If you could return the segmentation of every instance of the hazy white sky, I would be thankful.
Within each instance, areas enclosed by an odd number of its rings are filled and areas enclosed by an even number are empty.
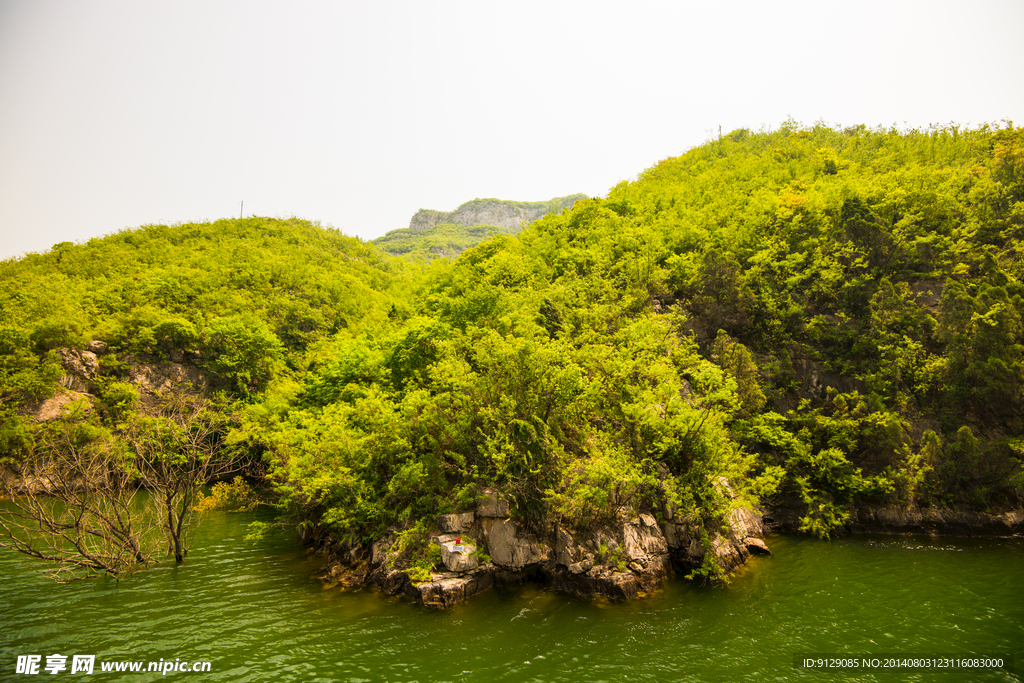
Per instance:
[[[367,239],[404,226],[419,208],[449,210],[476,196],[532,201],[580,192],[598,196],[663,158],[684,152],[721,129],[776,127],[789,117],[804,123],[922,126],[953,121],[971,125],[1011,118],[1024,125],[1024,2],[1019,0],[840,2],[626,2],[336,1],[332,2],[0,0],[0,259],[47,249],[59,240],[82,241],[127,227],[237,216],[243,199],[246,215],[305,217]]]

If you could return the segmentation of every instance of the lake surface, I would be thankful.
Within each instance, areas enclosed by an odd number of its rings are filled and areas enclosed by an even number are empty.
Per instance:
[[[38,680],[16,672],[17,655],[66,655],[68,668],[55,676],[40,671],[45,680],[145,681],[342,681],[347,682],[524,681],[567,682],[630,681],[1020,681],[1024,665],[1024,543],[1020,540],[976,540],[859,536],[827,542],[779,535],[767,540],[775,555],[753,558],[727,588],[700,587],[679,579],[649,597],[629,603],[589,602],[558,594],[540,585],[484,593],[449,611],[436,612],[369,590],[352,593],[324,589],[309,577],[318,566],[290,536],[252,546],[241,541],[252,515],[213,512],[202,524],[187,562],[162,564],[119,583],[102,577],[60,586],[31,571],[31,560],[0,550],[0,680]],[[881,655],[997,654],[1014,656],[1014,671],[812,671],[793,667],[794,653]],[[210,661],[210,672],[122,673],[100,671],[101,661]],[[69,673],[74,654],[96,655],[93,677]]]

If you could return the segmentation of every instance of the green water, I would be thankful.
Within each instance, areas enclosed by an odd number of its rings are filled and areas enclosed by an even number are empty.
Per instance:
[[[1018,541],[858,537],[829,542],[783,536],[768,538],[774,557],[754,558],[728,588],[702,588],[677,579],[649,598],[627,603],[595,603],[569,598],[535,584],[512,591],[491,591],[447,612],[434,612],[369,590],[353,593],[325,590],[309,576],[316,566],[291,539],[253,547],[242,544],[247,515],[216,513],[205,520],[186,564],[155,567],[119,584],[103,578],[59,586],[32,572],[29,560],[0,551],[0,679],[4,680],[197,681],[604,681],[959,680],[1020,681],[1024,663],[1024,543]],[[878,654],[990,653],[1015,655],[1015,672],[809,672],[792,667],[796,652]],[[99,662],[175,660],[212,662],[209,673],[101,673]],[[68,654],[68,671],[36,677],[15,674],[17,655]],[[92,677],[69,673],[73,654],[94,654],[98,661]]]

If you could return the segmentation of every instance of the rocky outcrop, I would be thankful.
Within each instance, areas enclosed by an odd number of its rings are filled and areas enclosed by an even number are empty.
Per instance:
[[[744,545],[751,554],[762,555],[771,555],[771,552],[763,540],[755,537],[748,537],[743,540]]]
[[[58,381],[59,386],[53,395],[45,399],[28,402],[18,410],[23,414],[39,422],[52,421],[66,414],[74,405],[82,405],[86,412],[92,411],[95,397],[92,393],[101,369],[97,354],[106,353],[107,345],[103,342],[95,340],[88,343],[86,350],[62,348],[56,350],[61,359],[61,363],[64,373]]]
[[[143,412],[153,409],[158,403],[160,394],[177,388],[188,387],[196,391],[206,390],[210,384],[207,375],[196,366],[174,361],[145,361],[134,356],[128,356],[124,359],[128,366],[127,380],[138,388]]]
[[[550,547],[540,542],[534,534],[522,532],[514,521],[485,518],[482,526],[492,560],[499,567],[513,571],[519,571],[531,566],[545,564],[551,560],[552,554]]]
[[[639,597],[642,591],[642,586],[633,573],[617,571],[608,567],[594,566],[585,573],[577,574],[560,570],[555,572],[552,581],[553,587],[557,590],[581,597],[590,598],[597,596],[627,600]]]
[[[1024,508],[1007,509],[1000,512],[983,512],[958,508],[899,506],[862,506],[849,508],[849,519],[842,531],[854,533],[905,534],[921,534],[960,537],[1007,537],[1024,535]],[[795,533],[800,531],[801,508],[796,501],[788,501],[769,510],[766,517],[768,527],[774,531]]]
[[[461,205],[455,211],[447,212],[425,209],[420,210],[411,218],[408,229],[415,232],[422,232],[444,223],[453,223],[465,226],[484,225],[491,225],[503,227],[512,231],[517,231],[527,224],[552,211],[558,211],[566,207],[571,207],[577,200],[585,198],[584,194],[553,199],[549,202],[509,202],[496,199],[476,199]]]
[[[435,609],[444,609],[467,599],[490,588],[494,585],[494,574],[484,569],[478,569],[467,574],[436,574],[431,581],[417,584],[407,583],[403,589],[406,595],[418,600],[427,607]]]
[[[476,509],[476,516],[483,518],[507,518],[509,514],[509,506],[508,501],[502,498],[492,489],[485,489]]]
[[[99,373],[100,365],[96,354],[90,351],[84,351],[67,348],[61,348],[56,351],[60,355],[65,375],[58,381],[62,386],[72,391],[82,393],[89,393]]]
[[[727,529],[724,533],[713,533],[694,528],[690,519],[679,515],[668,506],[664,509],[665,519],[661,526],[668,545],[676,561],[681,566],[697,570],[704,562],[709,550],[714,561],[725,573],[731,573],[744,564],[752,554],[761,555],[771,555],[770,551],[763,539],[765,529],[761,512],[742,504],[726,479],[720,478],[713,483],[719,491],[733,502],[733,506],[724,518],[711,525],[712,530]]]
[[[363,586],[367,581],[371,567],[369,554],[365,548],[344,546],[336,550],[337,561],[325,565],[324,570],[318,577],[328,587],[338,586],[344,589],[354,589]]]
[[[421,209],[410,219],[409,230],[422,233],[442,223],[453,223],[465,226],[482,225],[494,225],[517,231],[533,219],[528,213],[517,207],[496,200],[471,202],[452,212],[442,212],[433,210]]]
[[[77,402],[84,401],[84,410],[87,412],[92,410],[92,401],[94,397],[90,394],[67,389],[62,389],[49,398],[28,407],[28,412],[36,421],[43,422],[51,421],[65,415]]]
[[[629,567],[637,578],[638,582],[644,590],[651,590],[669,575],[671,566],[667,541],[653,516],[642,513],[638,518],[623,525],[623,549]]]
[[[474,543],[466,542],[459,546],[455,541],[446,541],[440,543],[441,562],[449,572],[462,573],[473,571],[479,567],[479,558],[475,553],[477,547]]]
[[[556,536],[556,553],[557,563],[552,579],[556,589],[584,597],[598,595],[618,599],[631,599],[657,588],[672,571],[669,546],[653,515],[645,513],[634,519],[623,520],[621,527],[601,529],[591,534],[589,538],[577,540],[569,531],[560,528]]]
[[[469,530],[474,522],[475,517],[473,512],[466,512],[468,513],[441,515],[437,516],[436,523],[440,531],[447,533],[456,533]]]
[[[848,526],[849,530],[856,533],[870,532],[881,533],[921,533],[963,536],[1008,536],[1024,533],[1024,509],[1019,508],[998,513],[989,513],[947,508],[889,507],[864,507],[852,510]]]
[[[688,570],[701,565],[708,550],[686,518],[673,519],[669,510],[667,519],[659,525],[653,513],[645,512],[633,518],[621,518],[616,524],[582,532],[558,527],[549,538],[541,537],[509,517],[509,503],[496,490],[483,490],[475,511],[436,516],[425,556],[436,558],[430,571],[421,570],[422,564],[399,556],[396,533],[361,549],[334,547],[322,577],[326,584],[348,588],[370,584],[391,595],[404,594],[431,608],[443,609],[496,585],[517,585],[529,580],[545,580],[558,590],[587,598],[600,596],[615,599],[632,599],[657,588],[677,567]],[[753,553],[770,553],[763,540],[761,517],[754,510],[738,507],[722,521],[729,532],[711,538],[710,549],[720,566],[728,572],[737,568]]]
[[[86,345],[86,350],[96,355],[101,355],[107,353],[109,348],[108,344],[101,340],[92,340]]]
[[[77,401],[84,399],[88,402],[87,410],[91,410],[99,380],[105,374],[119,377],[138,388],[142,412],[151,412],[158,404],[160,394],[175,389],[189,387],[196,392],[210,388],[209,377],[198,367],[184,362],[151,360],[128,355],[120,359],[115,372],[104,368],[99,357],[110,352],[107,343],[100,340],[92,340],[86,345],[86,349],[63,348],[57,349],[64,373],[59,382],[60,388],[53,396],[39,402],[26,404],[21,412],[39,421],[50,421],[66,413],[70,406]],[[187,360],[179,353],[181,361]]]

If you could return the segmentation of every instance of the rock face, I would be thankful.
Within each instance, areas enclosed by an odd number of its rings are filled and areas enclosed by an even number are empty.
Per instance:
[[[672,570],[668,544],[654,517],[645,513],[636,518],[623,521],[620,527],[599,529],[588,538],[575,539],[569,531],[560,528],[556,536],[556,569],[552,580],[556,588],[579,596],[601,595],[612,598],[631,599],[658,587]]]
[[[615,524],[582,533],[559,527],[548,537],[541,537],[509,517],[509,503],[498,491],[487,489],[481,493],[475,511],[436,516],[430,542],[437,554],[433,569],[427,573],[394,551],[397,535],[389,536],[359,550],[346,547],[333,548],[323,578],[328,584],[349,587],[370,584],[391,595],[404,594],[432,608],[444,609],[495,585],[517,585],[529,580],[543,579],[561,591],[584,597],[601,596],[614,599],[632,599],[657,588],[677,567],[688,570],[700,565],[708,551],[686,518],[673,518],[671,510],[667,510],[667,518],[660,526],[653,513],[644,512],[633,518],[622,518]],[[751,509],[736,508],[722,522],[729,530],[710,539],[710,550],[724,570],[733,571],[753,553],[770,553],[762,538],[761,516]],[[455,550],[457,538],[464,544],[461,552]],[[485,548],[489,557],[475,551]],[[728,481],[718,484],[728,489]]]
[[[546,202],[508,202],[495,199],[477,199],[463,204],[451,212],[421,209],[411,219],[408,228],[413,231],[421,232],[443,223],[456,223],[464,226],[485,225],[494,225],[517,231],[530,222],[539,218],[553,210],[558,211],[567,206],[571,206],[585,195],[575,195]]]
[[[459,573],[471,571],[475,569],[479,566],[479,558],[472,553],[476,550],[476,545],[467,543],[464,539],[462,550],[456,550],[456,545],[454,541],[445,542],[440,544],[442,562],[448,571]]]
[[[671,568],[668,543],[654,518],[648,514],[641,514],[639,518],[628,523],[623,527],[624,549],[629,561],[629,566],[637,576],[639,583],[644,590],[649,590],[657,586],[670,572]]]
[[[144,362],[133,356],[127,356],[125,360],[129,366],[127,380],[138,388],[141,405],[144,412],[155,408],[159,400],[159,394],[181,387],[190,386],[193,390],[200,391],[209,388],[209,381],[204,372],[198,367],[178,362],[165,361],[153,362]]]
[[[671,509],[665,508],[665,520],[660,526],[672,555],[678,565],[692,569],[700,568],[709,550],[712,554],[713,559],[724,572],[731,573],[744,564],[752,554],[771,555],[770,551],[763,540],[764,528],[762,515],[752,508],[739,506],[732,509],[719,524],[712,524],[713,529],[723,525],[728,532],[709,535],[707,548],[699,531],[693,528],[689,519],[676,516]],[[728,497],[737,500],[728,481],[719,478],[714,485]]]
[[[86,345],[86,350],[94,354],[99,355],[105,354],[108,350],[108,345],[106,342],[99,340],[92,340]]]
[[[89,394],[71,390],[62,390],[51,397],[42,401],[30,412],[36,421],[44,422],[53,420],[66,413],[76,401],[85,400],[87,404],[86,411],[91,410],[91,401],[94,397]]]
[[[555,542],[555,557],[556,563],[568,567],[572,565],[580,565],[583,563],[574,563],[574,559],[580,552],[573,536],[565,529],[559,528],[556,533]],[[589,565],[586,569],[590,569]],[[581,573],[579,571],[574,573]]]
[[[50,421],[65,413],[72,402],[85,398],[91,404],[96,397],[92,394],[103,371],[99,356],[109,353],[108,343],[98,340],[91,340],[84,350],[69,348],[57,349],[65,373],[58,382],[62,388],[53,396],[36,404],[27,405],[24,412],[38,421]],[[121,378],[136,386],[139,392],[142,411],[146,413],[157,406],[159,394],[177,388],[188,386],[197,391],[209,388],[210,383],[204,372],[198,367],[181,362],[143,360],[135,356],[129,355],[119,359],[127,365],[127,373]]]
[[[76,349],[62,348],[57,350],[61,357],[65,375],[59,380],[62,386],[75,392],[88,393],[99,372],[99,362],[95,353],[88,351],[81,351]]]
[[[596,566],[584,573],[578,574],[561,572],[555,574],[552,584],[557,589],[581,597],[605,596],[614,599],[635,599],[641,595],[641,585],[633,573],[609,570]]]
[[[1024,531],[1024,507],[1000,513],[987,513],[947,508],[887,507],[866,507],[853,510],[848,525],[851,531],[858,532],[904,533],[939,533],[963,536],[1009,536]]]
[[[772,555],[770,550],[762,539],[752,537],[748,537],[743,540],[743,544],[751,554],[768,555]]]
[[[507,500],[501,499],[493,489],[486,489],[478,505],[476,512],[476,516],[483,518],[507,518],[509,514],[509,505]]]
[[[456,533],[469,530],[473,523],[475,516],[471,511],[466,513],[458,514],[439,515],[436,519],[436,524],[441,531],[447,533]]]
[[[483,526],[492,560],[497,566],[514,571],[521,570],[528,566],[542,564],[548,562],[552,555],[550,547],[539,542],[535,535],[521,532],[514,521],[508,520],[489,520]]]
[[[205,388],[208,384],[206,376],[198,367],[177,362],[164,361],[160,362],[144,362],[133,356],[129,356],[124,359],[129,363],[129,381],[138,386],[142,392],[151,393],[163,392],[180,385],[188,383],[192,384],[195,389]]]
[[[427,607],[437,609],[444,609],[467,599],[494,586],[494,579],[493,574],[485,570],[478,570],[465,575],[439,575],[432,581],[415,585],[408,583],[404,588],[404,592],[411,597],[420,601]]]

